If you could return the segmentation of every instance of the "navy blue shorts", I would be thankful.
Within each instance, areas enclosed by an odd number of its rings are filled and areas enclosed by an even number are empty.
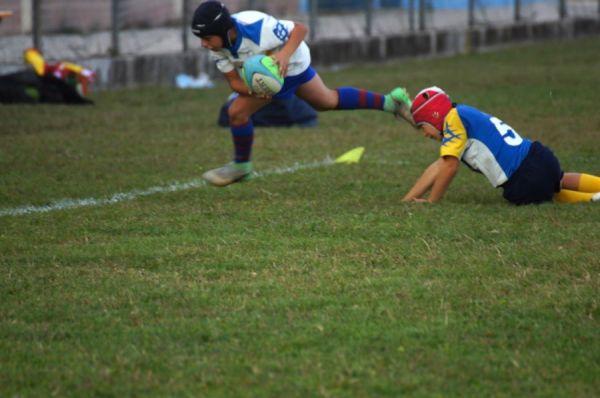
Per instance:
[[[564,174],[561,168],[558,160],[551,150],[538,142],[533,142],[527,156],[524,160],[521,165],[503,186],[504,191],[503,195],[505,199],[516,205],[534,204],[551,201],[555,193],[560,191],[561,180]]]
[[[288,99],[292,97],[300,85],[301,85],[309,81],[316,75],[316,71],[311,67],[309,66],[306,70],[298,75],[285,78],[283,86],[280,92],[273,96],[274,99]]]

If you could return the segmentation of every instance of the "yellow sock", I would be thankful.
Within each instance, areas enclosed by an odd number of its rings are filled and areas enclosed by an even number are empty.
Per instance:
[[[580,176],[578,191],[585,192],[593,193],[600,192],[600,177],[595,176],[588,174],[581,173]]]
[[[554,200],[558,202],[567,203],[572,203],[587,202],[591,201],[594,194],[592,193],[582,192],[570,190],[563,189],[554,195]]]

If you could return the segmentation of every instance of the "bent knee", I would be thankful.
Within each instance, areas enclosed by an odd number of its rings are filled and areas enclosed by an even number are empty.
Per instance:
[[[239,125],[247,123],[250,117],[250,115],[249,115],[241,109],[236,109],[236,107],[230,106],[228,109],[227,113],[229,118],[230,124],[235,125]]]

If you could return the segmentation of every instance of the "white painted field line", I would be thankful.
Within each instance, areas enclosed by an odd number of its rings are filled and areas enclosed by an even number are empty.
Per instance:
[[[207,185],[203,179],[198,178],[185,182],[175,182],[168,185],[151,187],[146,189],[113,194],[109,197],[101,198],[64,199],[53,201],[47,205],[37,206],[30,205],[11,208],[0,209],[0,217],[9,216],[18,216],[36,213],[44,213],[69,209],[92,206],[98,206],[114,204],[125,201],[134,200],[138,198],[155,194],[181,191],[203,187]],[[289,174],[305,169],[317,168],[327,166],[334,164],[334,160],[328,157],[323,160],[306,163],[296,163],[290,166],[253,173],[253,178],[262,178],[270,175]]]

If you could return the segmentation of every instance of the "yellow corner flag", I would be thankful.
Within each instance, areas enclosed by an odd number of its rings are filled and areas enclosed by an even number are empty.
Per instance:
[[[360,160],[364,152],[365,148],[363,147],[358,147],[348,151],[337,158],[335,159],[335,163],[341,163],[345,164],[358,163]]]

